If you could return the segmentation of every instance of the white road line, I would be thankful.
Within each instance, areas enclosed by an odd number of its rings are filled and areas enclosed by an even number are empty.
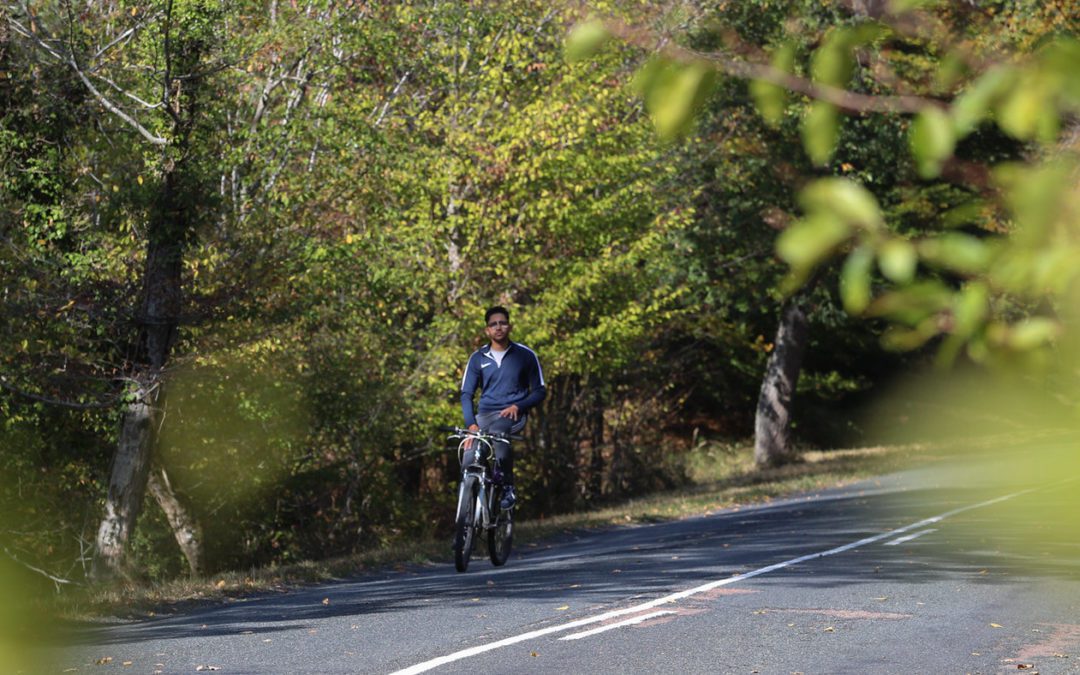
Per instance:
[[[937,531],[935,527],[910,534],[885,543],[886,546],[895,546],[907,542],[924,535]]]
[[[574,640],[587,637],[621,627],[637,624],[659,616],[675,614],[676,612],[669,610],[662,610],[635,617],[619,622],[602,626],[597,628],[563,637],[559,640]]]
[[[637,613],[731,584],[792,566],[804,562],[838,554],[931,525],[964,512],[996,504],[1037,490],[1033,488],[979,503],[958,508],[912,524],[817,553],[809,554],[740,574],[660,597],[648,602],[524,633],[459,651],[429,660],[395,672],[390,675],[412,675],[428,671],[440,666],[507,646],[555,633],[567,631],[588,625],[605,622],[618,617]]]

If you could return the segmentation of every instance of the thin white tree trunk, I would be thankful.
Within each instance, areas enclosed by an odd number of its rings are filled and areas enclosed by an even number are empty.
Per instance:
[[[200,525],[173,490],[167,474],[163,467],[150,472],[148,483],[148,489],[165,514],[176,540],[188,563],[191,575],[196,575],[202,573],[203,551],[203,539]]]

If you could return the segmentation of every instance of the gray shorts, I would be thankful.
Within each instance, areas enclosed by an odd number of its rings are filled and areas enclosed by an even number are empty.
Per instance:
[[[509,433],[516,434],[521,432],[525,425],[527,420],[527,415],[521,414],[516,422],[506,418],[501,418],[498,412],[483,412],[476,415],[477,425],[484,431],[495,430],[505,433]],[[513,424],[506,430],[505,424],[507,420]]]

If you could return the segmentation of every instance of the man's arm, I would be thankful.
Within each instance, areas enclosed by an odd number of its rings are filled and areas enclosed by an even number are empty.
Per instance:
[[[477,388],[479,384],[479,369],[475,365],[475,352],[469,359],[467,363],[462,381],[460,398],[463,415],[466,427],[472,427],[477,425],[475,414],[473,399]]]
[[[530,349],[529,351],[531,358],[527,360],[527,375],[529,386],[529,392],[528,396],[517,404],[520,412],[525,412],[538,405],[546,398],[546,387],[544,381],[542,369],[538,358],[535,353]]]

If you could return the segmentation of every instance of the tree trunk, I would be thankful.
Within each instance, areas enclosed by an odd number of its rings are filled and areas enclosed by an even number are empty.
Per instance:
[[[93,577],[100,580],[114,574],[123,574],[126,546],[143,504],[155,438],[160,416],[156,405],[162,384],[162,373],[176,335],[181,305],[181,271],[183,250],[192,219],[178,189],[178,172],[182,165],[178,164],[163,177],[158,200],[151,214],[148,229],[147,257],[143,275],[143,290],[137,317],[140,330],[131,378],[139,384],[133,401],[125,411],[116,453],[112,463],[104,517],[98,531],[97,552],[93,567]]]
[[[146,391],[144,387],[138,387],[135,392],[135,401],[129,405],[124,414],[119,442],[112,463],[104,517],[99,527],[97,538],[97,549],[92,571],[93,577],[99,579],[124,572],[124,562],[126,546],[142,505],[150,462],[150,452],[154,417],[152,402],[153,394]]]
[[[148,489],[165,514],[180,548],[188,562],[191,575],[196,575],[202,572],[203,553],[202,549],[203,541],[201,528],[191,513],[183,504],[173,490],[164,468],[149,473]]]
[[[755,462],[758,467],[776,466],[791,460],[792,454],[790,428],[791,405],[805,352],[809,329],[806,316],[797,297],[790,300],[783,308],[773,350],[768,360],[757,406],[755,425]]]

